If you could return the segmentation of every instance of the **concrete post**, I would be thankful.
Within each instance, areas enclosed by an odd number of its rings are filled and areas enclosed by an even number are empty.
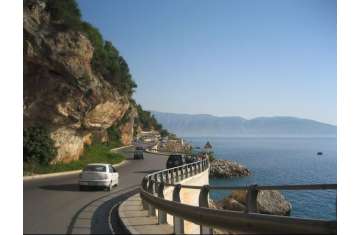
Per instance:
[[[147,177],[144,177],[142,181],[142,187],[146,192],[148,189],[148,185],[147,187],[148,179]],[[148,205],[146,201],[142,199],[142,203],[143,207],[144,210],[148,210]]]
[[[204,185],[201,189],[199,196],[199,207],[204,207],[209,208],[208,197],[209,192],[210,188],[209,185]],[[200,225],[200,234],[213,234],[213,232],[212,228],[202,225]]]
[[[158,223],[161,224],[166,224],[167,222],[167,214],[166,212],[159,209],[158,212]],[[158,187],[158,197],[164,199],[164,193],[163,195],[164,187],[164,182],[161,182]]]
[[[183,219],[179,217],[173,216],[174,232],[174,234],[184,234],[184,221]],[[181,186],[180,184],[176,184],[173,191],[173,201],[181,203],[180,194]]]
[[[150,216],[154,216],[156,215],[155,208],[153,205],[149,204],[148,205],[148,215]],[[151,179],[149,182],[148,191],[149,193],[154,194],[154,185],[155,181]]]
[[[256,184],[248,187],[246,200],[247,202],[247,208],[246,212],[249,213],[256,213],[257,211],[257,197],[258,193],[257,186]]]

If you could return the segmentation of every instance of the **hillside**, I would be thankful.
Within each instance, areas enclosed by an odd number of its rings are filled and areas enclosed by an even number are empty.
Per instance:
[[[238,136],[336,136],[336,126],[331,125],[311,120],[292,117],[261,117],[247,120],[241,117],[220,117],[203,114],[196,115],[188,114],[167,113],[152,111],[157,119],[164,127],[180,136],[190,137],[203,136],[217,136],[222,137],[227,136],[231,137]]]
[[[69,162],[79,158],[87,145],[94,143],[106,143],[113,142],[126,145],[132,143],[134,134],[142,129],[162,129],[154,118],[132,99],[132,95],[137,85],[132,78],[129,68],[125,60],[111,42],[105,41],[99,31],[89,23],[82,20],[80,11],[75,0],[63,0],[59,1],[45,0],[25,0],[23,4],[23,30],[24,34],[23,49],[23,61],[24,69],[23,80],[24,88],[23,104],[24,134],[27,138],[24,142],[24,161],[29,159],[29,152],[39,151],[56,152],[52,162]],[[50,146],[54,144],[54,151],[50,149],[39,149],[39,146]],[[47,139],[46,132],[51,139]],[[47,144],[41,143],[42,139]]]

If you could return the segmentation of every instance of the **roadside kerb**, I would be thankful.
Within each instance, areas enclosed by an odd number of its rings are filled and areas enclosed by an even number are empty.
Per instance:
[[[80,172],[83,170],[75,170],[73,171],[69,171],[53,173],[45,174],[40,174],[28,176],[23,176],[23,181],[26,181],[36,179],[48,178],[52,177],[69,175],[76,174],[82,173]],[[124,160],[119,163],[115,164],[112,165],[115,167],[117,167],[125,164],[129,162],[126,160]],[[128,145],[130,146],[124,146],[117,148],[111,149],[110,151],[120,150],[121,149],[130,147],[133,145]]]
[[[170,155],[172,153],[158,152],[153,152],[146,149],[144,152],[151,154],[165,155],[166,156]]]

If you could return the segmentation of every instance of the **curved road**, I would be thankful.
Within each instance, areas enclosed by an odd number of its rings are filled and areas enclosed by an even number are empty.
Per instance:
[[[117,168],[119,175],[119,186],[114,188],[110,193],[102,190],[79,191],[77,183],[78,179],[78,174],[40,179],[29,180],[23,182],[23,228],[25,234],[37,234],[41,233],[48,234],[75,234],[84,233],[99,234],[126,233],[117,219],[117,207],[120,202],[137,192],[140,183],[143,176],[153,171],[165,168],[167,156],[144,153],[145,160],[132,160],[133,150],[132,148],[120,150],[126,157],[128,161]]]

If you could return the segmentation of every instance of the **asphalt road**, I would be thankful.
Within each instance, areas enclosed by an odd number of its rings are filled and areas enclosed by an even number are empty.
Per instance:
[[[128,197],[136,193],[140,184],[142,177],[147,174],[154,171],[165,168],[167,157],[162,155],[157,155],[144,153],[145,160],[132,160],[133,149],[124,149],[120,151],[127,157],[128,162],[121,166],[117,167],[119,174],[119,186],[114,188],[110,193],[100,189],[95,190],[83,191],[78,191],[78,174],[25,181],[23,183],[23,228],[25,234],[66,234],[86,233],[97,234],[101,234],[122,233],[126,232],[118,222],[117,217],[117,207],[119,203]]]

